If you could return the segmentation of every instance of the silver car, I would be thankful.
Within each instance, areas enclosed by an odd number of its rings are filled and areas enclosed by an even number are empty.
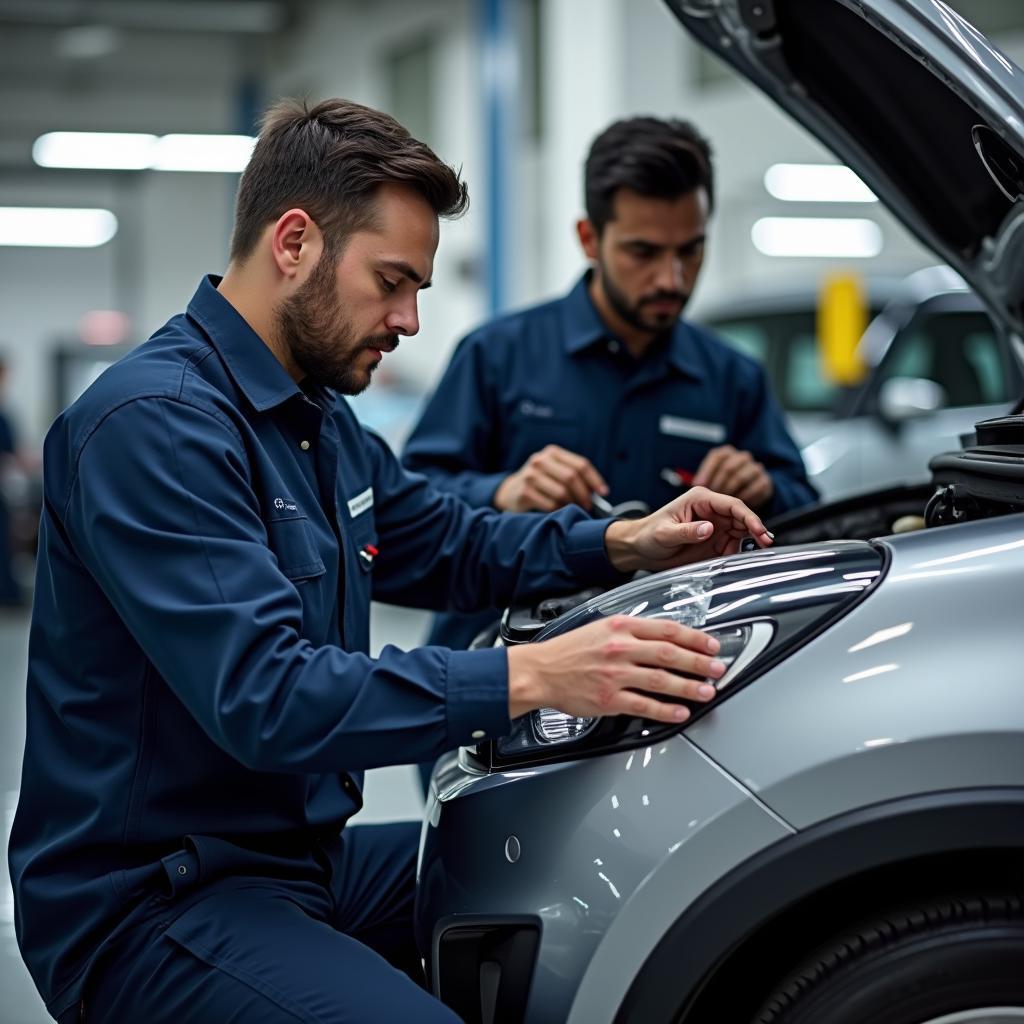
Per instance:
[[[821,367],[815,326],[817,295],[809,290],[750,296],[722,308],[710,310],[700,319],[727,341],[763,363],[801,452],[810,479],[825,500],[834,500],[885,485],[928,479],[927,462],[939,447],[955,446],[978,420],[1007,413],[1024,388],[1024,377],[1016,354],[964,280],[948,266],[934,266],[917,271],[898,283],[887,279],[865,281],[871,319],[858,350],[867,374],[861,384],[845,390],[827,380]]]
[[[507,612],[499,643],[527,643],[611,613],[673,617],[716,632],[730,666],[711,705],[699,707],[683,728],[623,718],[584,720],[542,710],[516,720],[508,737],[448,756],[434,772],[421,845],[417,921],[419,939],[438,995],[469,1022],[684,1022],[688,1024],[955,1024],[1024,1022],[1024,671],[1020,651],[1020,596],[1024,570],[1024,418],[1011,416],[982,425],[966,449],[934,457],[931,483],[846,507],[822,507],[779,529],[777,547],[643,578],[609,593],[543,600]],[[980,295],[1009,344],[1019,346],[1024,288],[1024,74],[939,0],[671,0],[680,22],[826,141]]]

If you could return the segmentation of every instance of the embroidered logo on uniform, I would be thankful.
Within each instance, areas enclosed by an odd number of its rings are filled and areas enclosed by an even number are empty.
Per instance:
[[[524,399],[519,404],[519,410],[522,415],[527,417],[542,418],[552,418],[554,411],[551,406],[538,404],[528,399]]]
[[[373,488],[371,486],[351,499],[347,502],[349,513],[353,519],[373,507],[374,499]]]
[[[273,507],[279,511],[284,510],[294,512],[298,511],[297,509],[297,505],[289,499],[279,497],[273,498]]]
[[[662,434],[712,443],[722,443],[726,437],[725,425],[717,423],[694,420],[668,415],[662,415],[659,419],[659,429]]]

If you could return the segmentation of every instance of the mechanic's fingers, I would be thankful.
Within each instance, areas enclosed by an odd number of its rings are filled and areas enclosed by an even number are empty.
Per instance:
[[[696,695],[697,686],[704,679],[716,679],[724,674],[726,666],[721,660],[668,643],[657,643],[645,642],[634,660],[638,664],[663,671],[657,673],[658,678],[665,676],[670,680],[668,688],[663,691],[659,688],[657,692],[668,692],[674,695],[698,699]],[[690,680],[670,674],[674,672],[684,672],[701,677],[701,680]]]
[[[573,501],[572,496],[568,489],[558,480],[542,472],[538,471],[531,475],[529,486],[536,492],[545,496],[556,503],[553,507],[558,508]]]
[[[720,493],[735,494],[731,487],[731,482],[737,472],[751,461],[751,456],[745,452],[733,451],[719,463],[707,486],[711,489]]]
[[[717,472],[720,463],[729,457],[736,449],[730,445],[724,445],[710,450],[700,464],[694,476],[693,486],[712,486],[709,482]]]
[[[762,547],[768,544],[761,541],[770,542],[771,538],[759,517],[738,499],[705,489],[699,494],[692,494],[694,514],[709,511],[727,522],[721,523],[722,528],[738,536],[748,534],[758,540]]]
[[[608,486],[604,479],[590,461],[583,456],[577,454],[556,446],[555,457],[562,461],[577,473],[591,491],[595,491],[603,496],[609,492]]]
[[[641,718],[669,723],[678,723],[687,720],[690,716],[689,709],[684,706],[664,701],[629,690],[623,690],[618,693],[604,714],[609,715],[628,715]]]
[[[698,629],[687,626],[667,618],[648,618],[626,617],[631,632],[638,639],[667,642],[693,651],[706,652],[712,655],[717,654],[720,648],[720,643],[715,637]]]
[[[532,511],[551,512],[556,510],[561,506],[550,498],[534,488],[530,487],[523,487],[521,505],[524,511]]]
[[[741,491],[752,482],[760,478],[763,472],[763,467],[751,457],[747,457],[733,465],[722,483],[721,490],[730,495],[740,497]]]
[[[739,499],[749,506],[760,506],[767,502],[773,492],[773,484],[770,477],[764,472],[737,493]]]
[[[541,464],[544,470],[548,475],[561,482],[571,495],[573,501],[585,508],[590,509],[592,489],[584,479],[578,467],[553,457]]]
[[[706,521],[699,520],[692,522],[665,521],[658,524],[655,529],[655,537],[660,545],[667,548],[675,548],[689,544],[698,544],[709,540],[715,531],[714,525]]]

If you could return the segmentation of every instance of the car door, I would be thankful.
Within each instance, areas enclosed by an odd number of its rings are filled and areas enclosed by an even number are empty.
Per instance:
[[[866,388],[857,419],[862,422],[863,486],[928,479],[928,460],[939,451],[960,447],[960,436],[972,432],[977,421],[1008,413],[1021,387],[1015,362],[987,312],[949,295],[922,306],[893,340]],[[924,400],[915,405],[915,393]]]

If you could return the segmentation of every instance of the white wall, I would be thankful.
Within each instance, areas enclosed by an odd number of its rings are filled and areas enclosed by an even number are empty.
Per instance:
[[[57,129],[236,131],[238,78],[255,67],[271,95],[344,96],[386,108],[385,53],[428,30],[438,39],[434,146],[442,157],[464,169],[473,201],[465,219],[443,226],[433,289],[423,296],[421,336],[405,343],[391,365],[398,376],[423,388],[432,385],[457,338],[487,315],[482,269],[487,209],[482,64],[477,0],[307,0],[295,31],[259,46],[226,35],[135,37],[136,43],[97,67],[54,66],[49,33],[19,33],[16,46],[0,32],[0,204],[101,205],[115,211],[122,227],[114,241],[94,251],[0,249],[0,343],[13,357],[10,403],[30,438],[40,438],[50,416],[51,358],[57,338],[71,334],[84,311],[119,307],[131,314],[139,340],[186,303],[201,273],[224,268],[236,178],[222,175],[43,172],[15,168],[37,133]],[[753,220],[770,213],[818,213],[820,208],[776,203],[765,193],[760,176],[776,160],[831,160],[820,146],[751,88],[737,81],[704,90],[691,86],[694,49],[660,0],[542,0],[545,135],[539,143],[520,137],[514,154],[510,229],[514,234],[507,286],[508,304],[518,306],[565,290],[584,267],[572,227],[582,208],[581,161],[593,136],[615,118],[638,112],[690,117],[709,135],[715,148],[719,193],[707,261],[694,309],[755,289],[782,288],[816,279],[821,262],[769,259],[755,252],[748,237]],[[885,234],[885,248],[871,270],[903,273],[933,260],[879,208],[874,209]],[[1024,35],[1001,43],[1019,63],[1024,59]]]
[[[706,89],[695,86],[692,67],[697,51],[664,4],[601,0],[589,5],[585,31],[581,26],[577,0],[549,0],[547,26],[550,132],[541,158],[547,169],[546,221],[532,241],[537,260],[546,266],[547,285],[538,294],[558,292],[574,279],[584,266],[571,226],[582,208],[582,163],[592,138],[615,118],[640,114],[691,119],[712,143],[716,173],[717,207],[711,226],[707,258],[692,308],[693,312],[753,289],[783,288],[818,279],[824,270],[838,269],[830,261],[768,258],[760,254],[750,242],[750,229],[757,219],[765,215],[870,216],[883,226],[885,250],[872,261],[852,261],[853,269],[870,269],[874,273],[903,273],[935,261],[880,205],[849,207],[793,204],[774,201],[761,183],[765,169],[774,162],[835,162],[835,157],[751,86],[738,78]]]
[[[64,69],[52,59],[52,33],[18,32],[18,44],[0,38],[2,134],[0,154],[10,165],[0,168],[0,205],[80,206],[110,208],[120,221],[114,240],[96,249],[0,248],[0,347],[10,354],[11,370],[7,401],[28,444],[38,444],[55,412],[52,390],[53,352],[61,345],[74,344],[79,318],[92,309],[119,309],[127,312],[133,321],[132,339],[139,342],[187,303],[202,272],[224,270],[236,176],[148,172],[87,172],[19,167],[36,136],[50,130],[169,131],[235,131],[235,88],[242,65],[239,42],[231,37],[137,36],[134,44],[98,66]]]
[[[485,310],[482,279],[464,274],[463,268],[476,263],[482,248],[486,222],[486,204],[476,25],[473,0],[424,0],[414,4],[401,0],[384,0],[371,4],[356,0],[324,0],[311,6],[301,29],[290,42],[269,82],[272,95],[306,95],[316,100],[338,96],[387,110],[388,99],[383,56],[392,48],[431,32],[438,40],[436,108],[432,121],[437,127],[436,137],[426,140],[444,160],[461,169],[470,186],[471,208],[462,220],[444,223],[433,275],[434,287],[421,298],[421,328],[418,337],[407,341],[389,361],[391,373],[422,388],[431,385],[444,366],[454,342],[483,317]]]

